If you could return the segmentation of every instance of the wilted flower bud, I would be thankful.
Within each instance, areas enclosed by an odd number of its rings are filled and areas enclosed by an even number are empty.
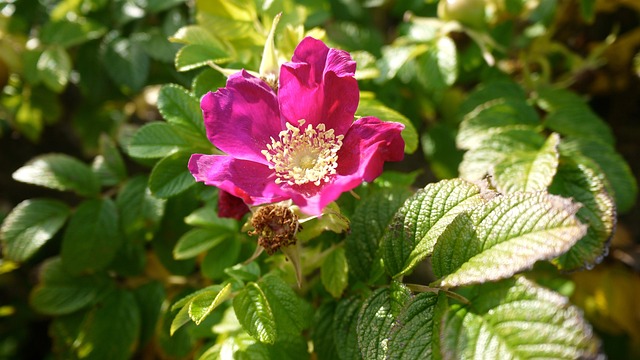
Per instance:
[[[249,235],[258,235],[258,245],[264,248],[270,256],[283,246],[295,245],[296,241],[295,237],[297,233],[301,228],[298,217],[290,208],[280,205],[266,205],[257,210],[250,221],[255,230],[249,232]]]

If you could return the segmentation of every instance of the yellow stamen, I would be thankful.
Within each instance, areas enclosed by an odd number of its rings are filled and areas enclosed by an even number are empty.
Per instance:
[[[317,186],[324,182],[328,182],[336,172],[338,158],[337,153],[342,145],[343,135],[336,136],[333,129],[326,130],[326,126],[320,122],[315,128],[310,124],[304,129],[305,120],[301,119],[298,128],[286,122],[286,130],[280,131],[278,140],[271,138],[271,144],[266,145],[267,149],[261,152],[270,164],[270,168],[274,169],[277,176],[276,183],[286,183],[292,186],[312,183]]]

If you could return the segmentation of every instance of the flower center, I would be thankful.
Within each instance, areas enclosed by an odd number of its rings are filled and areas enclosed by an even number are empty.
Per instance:
[[[277,176],[276,183],[286,183],[292,186],[310,183],[318,186],[323,182],[328,182],[336,172],[338,158],[337,153],[342,145],[343,135],[336,136],[333,129],[326,130],[325,124],[320,123],[315,128],[310,124],[303,128],[305,120],[299,120],[300,129],[286,122],[286,130],[279,132],[279,141],[271,137],[271,144],[267,144],[267,150],[263,150],[262,153],[270,163],[270,168],[275,170]]]

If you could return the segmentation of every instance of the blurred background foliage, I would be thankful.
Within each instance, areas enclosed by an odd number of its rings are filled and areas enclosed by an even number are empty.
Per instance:
[[[603,341],[604,349],[611,359],[640,357],[640,207],[636,205],[635,179],[640,173],[640,4],[633,0],[462,0],[454,1],[404,0],[256,0],[252,2],[212,0],[0,0],[0,221],[25,199],[46,197],[74,207],[104,208],[82,200],[98,191],[114,195],[118,206],[132,199],[122,194],[144,186],[157,158],[128,147],[136,130],[162,118],[158,98],[183,98],[189,88],[196,97],[224,85],[226,69],[258,69],[264,44],[275,15],[283,12],[275,39],[282,62],[289,59],[299,40],[309,33],[351,53],[356,58],[363,102],[372,111],[386,111],[387,117],[408,118],[417,132],[414,152],[390,169],[409,172],[419,170],[416,186],[458,175],[464,153],[455,145],[462,118],[461,107],[473,90],[497,79],[519,84],[529,95],[552,85],[586,99],[590,111],[608,124],[601,138],[615,144],[627,181],[619,203],[617,228],[607,256],[595,269],[565,274],[541,267],[538,279],[571,298],[583,310]],[[139,322],[130,325],[141,332],[140,339],[101,345],[108,348],[122,346],[110,358],[126,358],[131,352],[138,358],[189,358],[200,340],[197,328],[168,337],[169,318],[155,323],[160,314],[145,310],[147,304],[162,304],[162,314],[168,314],[166,298],[177,299],[187,288],[203,286],[200,278],[220,278],[224,267],[201,259],[174,260],[171,255],[177,238],[199,222],[185,224],[182,219],[198,207],[196,198],[161,196],[150,203],[146,224],[131,224],[130,236],[144,239],[136,245],[112,255],[117,260],[109,266],[119,287],[134,290],[117,292],[105,306],[121,311],[117,304],[138,303],[132,316]],[[62,334],[80,326],[81,318],[51,316],[67,311],[33,311],[46,306],[26,302],[37,288],[43,267],[55,275],[56,260],[43,261],[59,254],[63,236],[57,235],[18,265],[4,258],[0,265],[0,359],[64,357],[73,348]],[[31,159],[49,153],[65,154],[91,166],[100,185],[69,186],[74,192],[60,192],[15,181],[11,175]],[[235,254],[226,267],[251,254],[246,239],[236,242],[221,242],[225,253]],[[570,125],[579,130],[584,124],[579,116]],[[176,189],[155,188],[154,193],[172,193]],[[96,275],[83,281],[98,283],[105,280]],[[194,277],[196,260],[204,272]],[[166,82],[182,86],[160,89]],[[191,190],[184,183],[178,192]],[[100,297],[94,293],[75,296]],[[144,242],[153,238],[153,247]]]

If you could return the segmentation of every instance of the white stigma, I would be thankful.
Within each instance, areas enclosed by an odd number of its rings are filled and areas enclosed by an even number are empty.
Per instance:
[[[338,158],[337,153],[342,145],[343,135],[336,136],[333,129],[326,130],[325,124],[320,123],[315,128],[310,124],[304,129],[305,119],[299,120],[300,129],[286,122],[286,130],[279,132],[279,141],[271,137],[271,144],[267,144],[267,150],[262,150],[262,153],[270,164],[270,168],[274,170],[277,176],[276,183],[286,183],[292,186],[312,183],[317,186],[324,182],[328,182],[336,172]]]

